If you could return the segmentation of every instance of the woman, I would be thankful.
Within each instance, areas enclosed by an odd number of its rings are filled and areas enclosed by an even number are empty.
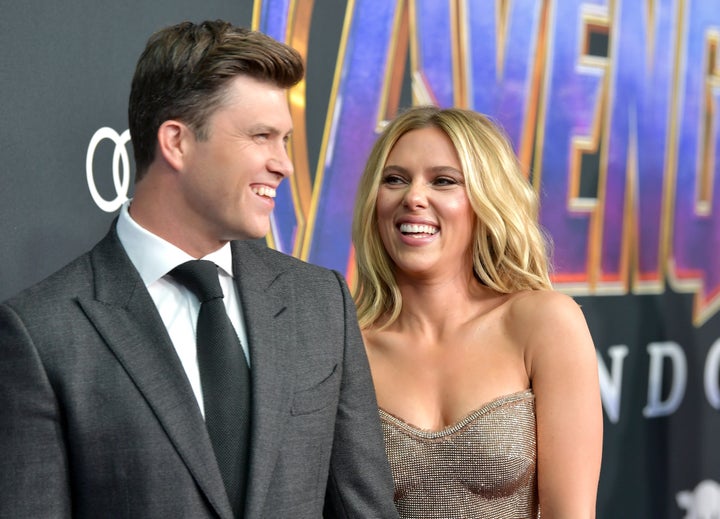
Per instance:
[[[402,518],[534,518],[594,518],[602,445],[602,416],[595,349],[579,306],[569,297],[551,290],[545,241],[538,223],[536,194],[521,171],[516,156],[504,134],[484,116],[467,110],[415,107],[403,113],[386,127],[373,148],[360,183],[353,227],[357,267],[356,301],[378,399],[386,446],[395,481],[395,504]]]

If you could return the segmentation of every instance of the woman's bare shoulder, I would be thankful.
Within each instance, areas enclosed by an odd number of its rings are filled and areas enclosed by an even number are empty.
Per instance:
[[[572,297],[555,291],[529,291],[516,294],[509,302],[507,314],[507,330],[523,348],[528,359],[541,355],[568,355],[571,350],[577,352],[594,350],[592,339],[582,309]]]
[[[580,320],[584,323],[584,315],[578,303],[571,296],[552,290],[536,290],[519,292],[512,295],[508,302],[508,312],[511,317],[524,324],[546,324],[561,325],[569,320],[575,321]]]

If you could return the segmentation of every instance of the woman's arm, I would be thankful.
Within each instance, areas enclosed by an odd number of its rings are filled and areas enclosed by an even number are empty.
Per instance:
[[[579,519],[595,517],[597,491],[602,455],[602,408],[600,395],[596,352],[582,311],[572,298],[556,292],[534,292],[528,297],[520,299],[515,318],[525,326],[526,364],[536,398],[538,461],[538,491],[543,519]]]

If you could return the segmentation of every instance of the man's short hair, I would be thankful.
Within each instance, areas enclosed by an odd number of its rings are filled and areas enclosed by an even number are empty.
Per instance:
[[[218,20],[198,23],[185,22],[159,30],[150,37],[138,61],[132,82],[129,102],[128,115],[136,166],[136,181],[140,180],[155,157],[158,128],[167,120],[174,119],[182,121],[192,129],[198,139],[206,139],[208,118],[223,102],[227,85],[233,78],[243,75],[284,88],[290,88],[299,82],[305,73],[302,58],[296,50],[264,34]]]

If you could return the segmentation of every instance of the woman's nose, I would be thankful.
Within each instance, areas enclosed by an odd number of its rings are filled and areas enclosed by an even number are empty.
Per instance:
[[[427,206],[427,195],[425,186],[419,183],[413,182],[408,185],[408,186],[403,198],[403,205],[411,209],[421,208]]]

